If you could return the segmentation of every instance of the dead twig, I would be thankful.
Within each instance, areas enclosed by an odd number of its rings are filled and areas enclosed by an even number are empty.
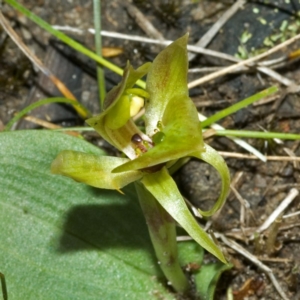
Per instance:
[[[265,156],[260,152],[249,144],[243,140],[238,138],[234,137],[227,136],[227,138],[231,139],[232,141],[249,152],[255,155],[256,157],[264,162],[268,161],[267,160]],[[210,127],[216,130],[225,130],[225,128],[218,124],[211,124]],[[200,122],[201,122],[207,119],[207,117],[199,113],[198,112],[198,117]]]
[[[242,159],[246,159],[255,160],[259,159],[257,156],[249,154],[237,153],[228,152],[222,151],[218,151],[220,155],[221,155],[225,157],[237,158]],[[300,157],[281,156],[265,156],[266,160],[271,161],[287,161],[291,162],[296,161],[300,161]]]
[[[168,40],[144,38],[144,37],[129,35],[116,32],[101,31],[101,35],[110,37],[147,43],[163,45],[168,46],[172,41]],[[262,62],[257,66],[257,70],[273,78],[283,84],[287,86],[288,85],[294,84],[292,81],[284,77],[266,66],[276,63],[283,60],[287,59],[287,56],[283,56],[278,59]],[[219,52],[214,50],[206,49],[202,47],[190,45],[187,46],[188,51],[219,58],[234,62],[241,62],[242,60],[238,59],[231,55],[224,53]],[[75,32],[81,34],[85,31],[73,27],[65,26],[54,25],[53,28],[60,30]],[[236,69],[229,71],[225,73],[233,73],[245,71],[249,69],[249,67],[244,65],[236,68]],[[228,68],[217,67],[215,68],[205,68],[200,72],[215,71],[220,71]],[[94,35],[96,31],[92,28],[91,28],[87,30]],[[194,70],[199,72],[199,69]]]
[[[104,36],[122,39],[141,42],[142,43],[146,43],[162,45],[166,46],[172,43],[174,41],[168,40],[160,40],[142,37],[140,36],[136,36],[115,32],[111,32],[102,30],[100,35]],[[187,49],[189,52],[193,52],[223,59],[234,62],[240,61],[236,58],[228,54],[223,53],[218,51],[207,49],[197,46],[191,45],[187,45]],[[95,30],[91,28],[92,29],[88,29],[89,33],[95,34]],[[57,29],[62,29],[66,27],[58,26],[52,26]]]
[[[269,103],[275,101],[281,97],[281,95],[279,94],[273,94],[258,101],[253,103],[253,107],[264,105]]]
[[[293,262],[293,260],[292,259],[280,258],[273,258],[261,256],[258,256],[257,258],[262,261],[269,262],[278,263],[282,263],[287,264],[285,263]]]
[[[271,214],[264,222],[259,228],[257,228],[256,232],[259,233],[266,230],[271,224],[275,222],[275,221],[292,202],[299,194],[299,192],[297,189],[293,188],[292,188],[286,197],[280,204]],[[254,238],[254,235],[252,235],[251,239]]]
[[[26,46],[18,35],[13,29],[0,10],[0,23],[3,28],[10,37],[16,44],[20,49],[37,68],[51,80],[62,94],[67,98],[77,103],[78,102],[76,98],[71,92],[65,85],[62,81],[61,81],[54,75],[52,73],[49,69],[44,66],[40,59],[35,56],[30,49]],[[74,108],[79,114],[79,115],[83,117],[87,117],[87,112],[86,112],[81,108],[75,105]]]
[[[300,215],[300,211],[296,211],[298,212],[294,212],[283,216],[282,218],[284,219],[297,216],[298,215]]]
[[[260,269],[266,273],[277,291],[284,300],[289,300],[289,299],[284,292],[276,278],[272,270],[261,262],[257,257],[253,255],[237,243],[234,241],[227,238],[222,234],[219,234],[215,233],[216,236],[220,238],[223,242],[225,244],[229,247],[237,252],[249,260]]]
[[[162,34],[157,30],[147,18],[139,9],[128,1],[124,1],[123,4],[127,10],[130,15],[130,16],[134,18],[138,26],[149,36],[156,39],[160,40],[164,40],[164,38]]]
[[[221,70],[208,75],[204,77],[198,79],[189,83],[187,87],[192,88],[217,78],[226,74],[242,66],[249,66],[253,65],[253,63],[276,52],[300,39],[300,33],[292,38],[280,44],[261,54],[250,58],[239,62],[239,63],[235,64]]]
[[[0,9],[0,23],[3,28],[5,31],[14,42],[26,56],[41,72],[47,76],[51,76],[51,71],[44,66],[40,59],[35,56],[27,46],[26,46],[18,35],[11,26],[4,16]]]
[[[240,222],[243,228],[245,226],[245,222],[246,210],[250,209],[250,205],[248,201],[242,197],[238,191],[237,191],[233,185],[230,185],[231,190],[234,194],[238,201],[239,201],[241,205],[240,212]]]
[[[201,38],[195,45],[201,47],[205,48],[211,41],[218,32],[222,27],[239,9],[241,7],[246,3],[246,0],[239,0],[231,6],[219,19]],[[195,54],[190,53],[188,56],[188,60],[190,61],[195,58]]]
[[[47,121],[37,118],[33,116],[25,116],[22,118],[28,121],[41,126],[48,129],[56,129],[63,128],[60,126]]]

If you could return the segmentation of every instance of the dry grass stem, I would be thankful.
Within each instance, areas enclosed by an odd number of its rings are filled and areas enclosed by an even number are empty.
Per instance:
[[[287,189],[289,189],[293,187],[296,188],[300,189],[300,183],[287,183],[285,184],[278,184],[275,186],[274,186],[271,188],[272,192],[279,193],[277,192],[283,191]]]
[[[278,169],[275,172],[275,174],[281,174],[286,167],[289,162],[297,162],[299,159],[299,157],[291,157],[289,160],[289,157],[278,156],[280,157],[280,161],[284,162],[276,168]],[[278,181],[278,175],[276,175],[270,182],[264,192],[263,197],[265,197],[270,190],[276,186],[276,182]],[[299,146],[300,142],[300,140],[299,140],[295,142],[292,148],[292,150],[294,153]],[[273,157],[276,158],[277,158],[277,156]],[[274,159],[272,160],[276,160],[278,159]],[[293,186],[296,187],[298,186]]]
[[[236,171],[231,179],[231,186],[233,186],[236,190],[240,185],[241,181],[243,177],[244,173],[243,171],[237,171],[237,173]],[[232,190],[230,190],[227,198],[230,202],[232,199],[231,194],[232,196]],[[234,196],[235,198],[235,195]]]
[[[297,189],[293,188],[292,188],[286,197],[279,205],[264,222],[259,228],[257,228],[256,232],[259,233],[267,229],[283,212],[292,202],[299,194],[299,192]]]
[[[245,225],[245,220],[246,212],[250,207],[250,205],[248,201],[242,197],[238,191],[237,191],[233,185],[230,185],[231,190],[234,194],[238,201],[239,201],[241,205],[240,212],[240,222],[243,228]]]
[[[16,44],[19,48],[34,65],[53,82],[60,92],[67,98],[71,100],[74,100],[74,102],[78,102],[76,98],[71,92],[65,85],[62,81],[61,81],[54,75],[52,73],[49,69],[44,66],[40,59],[35,56],[29,48],[25,45],[21,39],[13,29],[5,18],[1,11],[0,12],[0,23],[5,31]],[[75,108],[81,116],[85,116],[85,112],[83,112],[81,108],[77,108],[75,105],[74,109]]]
[[[147,38],[139,36],[136,36],[130,35],[114,32],[105,31],[101,31],[101,35],[104,36],[128,40],[142,42],[140,43],[145,43],[156,44],[166,46],[172,43],[174,41],[170,40],[159,40]],[[197,46],[191,45],[187,45],[187,47],[188,51],[211,56],[234,62],[240,61],[236,58],[230,55],[213,50],[207,49]],[[94,29],[89,29],[88,31],[93,34],[95,34],[95,33]],[[55,26],[56,29],[59,26]]]
[[[296,212],[284,215],[283,216],[282,218],[285,219],[292,217],[294,217],[300,215],[300,211],[296,211]]]
[[[262,261],[276,263],[286,263],[284,264],[289,263],[294,261],[292,259],[280,258],[273,258],[262,256],[257,256],[258,259]]]
[[[4,16],[0,9],[0,23],[3,28],[6,32],[19,48],[34,65],[43,73],[48,77],[51,73],[43,64],[32,52],[23,42],[21,39],[11,26]]]
[[[287,61],[288,61],[288,57],[286,55],[282,55],[282,56],[278,58],[260,62],[259,65],[261,67],[269,67],[273,69],[274,69],[285,66]],[[214,66],[216,67],[211,67],[193,68],[188,70],[189,73],[199,73],[212,72],[221,70],[225,68],[224,66]],[[245,66],[242,66],[228,73],[236,73],[244,71],[249,70],[249,68]],[[238,62],[242,61],[242,60],[228,54],[232,60]],[[281,64],[279,66],[278,62],[279,63]]]
[[[261,262],[257,257],[253,255],[237,243],[232,240],[228,239],[223,235],[221,234],[216,235],[229,247],[237,252],[249,260],[260,269],[266,273],[277,291],[284,300],[289,300],[289,299],[284,292],[273,273],[273,271],[268,267]]]
[[[191,241],[193,239],[189,236],[177,236],[176,238],[177,242]]]
[[[146,38],[138,36],[133,36],[115,32],[101,31],[101,35],[116,38],[118,38],[146,43],[165,45],[165,46],[169,45],[173,41],[167,40],[158,40]],[[198,46],[188,45],[187,47],[188,51],[201,54],[219,58],[234,62],[240,62],[243,61],[231,55],[213,50],[203,48]],[[282,76],[273,70],[269,68],[265,67],[265,66],[273,64],[288,58],[284,56],[278,59],[262,62],[260,67],[259,65],[256,69],[280,82],[285,85],[294,83]],[[205,72],[219,71],[225,69],[225,67],[213,67],[209,68],[200,68],[202,69],[197,68],[194,72],[198,71]],[[242,66],[226,73],[233,73],[246,71],[250,69],[246,66]],[[60,26],[53,26],[57,29],[64,29],[64,27]],[[95,34],[95,29],[89,29],[89,32]]]
[[[203,139],[207,139],[215,135],[216,133],[215,129],[207,129],[209,130],[204,131],[202,135],[203,137]]]
[[[218,66],[216,67],[210,67],[194,68],[190,68],[188,71],[188,73],[192,74],[193,73],[209,73],[213,72],[218,71],[224,68],[225,67]]]
[[[292,158],[296,158],[296,155],[293,150],[292,150],[288,148],[284,147],[283,150],[284,152]],[[298,162],[295,160],[293,160],[293,164],[294,168],[298,168],[299,166]]]
[[[249,152],[253,154],[256,157],[264,162],[268,161],[267,160],[265,156],[260,152],[249,144],[243,140],[235,137],[232,137],[228,136],[227,138],[231,139],[232,141]],[[213,124],[209,126],[216,130],[225,130],[225,128],[218,124]],[[198,113],[198,116],[200,123],[208,118],[200,113]]]
[[[155,44],[165,46],[167,46],[173,42],[172,40],[159,40],[150,38],[146,38],[141,36],[124,34],[122,33],[108,31],[102,30],[101,33],[102,36],[120,39],[134,41],[144,43]],[[228,54],[222,53],[218,51],[207,49],[197,46],[191,45],[187,45],[188,51],[219,58],[230,61],[234,62],[238,62],[240,60]],[[53,25],[52,28],[63,31],[68,31],[74,33],[80,34],[84,34],[86,31],[76,28],[68,26]],[[95,30],[92,28],[87,29],[91,34],[95,34]]]
[[[23,119],[48,129],[56,129],[63,128],[60,126],[47,121],[37,118],[33,116],[24,116]]]
[[[221,70],[208,75],[204,77],[198,79],[189,83],[187,87],[192,88],[217,78],[224,75],[233,70],[242,66],[250,66],[255,62],[276,52],[300,39],[300,33],[292,38],[280,44],[261,54],[242,61]]]
[[[149,36],[156,39],[160,40],[164,40],[164,38],[162,34],[157,30],[147,18],[139,9],[128,1],[125,1],[121,4],[123,4],[131,17],[134,18],[138,26]]]
[[[218,151],[222,156],[227,157],[243,159],[245,159],[255,160],[260,159],[257,156],[248,154],[238,153],[228,152],[222,151]],[[279,156],[278,156],[265,156],[266,160],[271,161],[286,161],[291,162],[296,161],[300,161],[300,157]]]
[[[250,205],[248,201],[242,197],[238,191],[237,191],[233,185],[230,185],[230,187],[233,192],[238,200],[242,206],[243,206],[247,209],[251,208],[250,207]]]
[[[145,43],[157,44],[166,46],[173,42],[169,40],[159,39],[153,39],[130,35],[119,33],[117,32],[101,31],[101,35],[104,36],[116,38],[123,39]],[[284,77],[273,70],[264,66],[266,66],[286,59],[288,57],[284,56],[277,59],[264,62],[260,63],[257,67],[257,70],[273,78],[284,85],[288,86],[294,84],[292,81]],[[203,48],[198,46],[188,45],[187,47],[188,51],[219,58],[234,62],[242,62],[242,60],[238,59],[231,55],[213,50]],[[240,72],[249,70],[249,66],[243,65],[228,72],[228,67],[196,68],[194,72],[212,72],[216,71],[219,72],[223,70],[227,70],[225,74]],[[81,34],[85,32],[79,29],[68,26],[64,26],[54,25],[53,28],[60,30],[69,31]],[[95,30],[91,27],[88,31],[93,34],[95,34]]]
[[[275,95],[271,95],[262,99],[258,101],[253,103],[253,105],[252,103],[253,107],[264,105],[274,101],[278,99],[279,99],[280,95],[278,94],[273,94]]]
[[[256,69],[262,73],[274,79],[280,83],[286,86],[296,85],[294,82],[276,72],[273,69],[266,67],[257,66]],[[218,71],[225,69],[226,67],[208,67],[204,68],[196,68],[189,70],[189,73],[206,73]],[[244,66],[237,68],[236,69],[229,72],[226,73],[228,74],[232,74],[244,72],[249,70],[249,68]],[[242,60],[237,60],[240,61]]]
[[[208,107],[220,105],[226,103],[228,103],[228,100],[208,100],[206,101],[198,100],[195,98],[192,99],[197,108],[206,107]]]
[[[225,235],[229,237],[231,237],[237,240],[241,240],[245,242],[248,242],[248,238],[247,240],[246,237],[252,237],[255,232],[256,232],[257,228],[258,227],[245,227],[243,228],[234,228],[228,231],[224,232]],[[298,227],[300,226],[300,223],[296,223],[294,222],[290,224],[284,224],[279,227],[279,231],[284,231],[289,230],[293,228]],[[291,213],[291,217],[293,217]]]
[[[192,211],[195,217],[202,219],[203,219],[203,216],[200,214],[198,209],[185,197],[183,197],[187,205]]]
[[[200,39],[195,45],[201,47],[205,48],[219,31],[222,27],[239,9],[241,7],[248,1],[245,0],[238,0],[220,17],[218,21],[214,23],[214,24]],[[188,57],[189,61],[190,61],[195,58],[196,54],[189,54]]]
[[[235,239],[245,241],[243,242],[248,242],[248,239],[245,238],[250,236],[255,232],[256,228],[257,227],[244,227],[243,229],[239,228],[234,228],[229,231],[226,231],[224,234],[229,237],[231,237]]]
[[[300,223],[291,223],[293,224],[284,225],[279,229],[282,231],[283,231],[291,229],[296,227],[300,227]]]
[[[282,84],[286,86],[297,85],[293,81],[281,75],[275,71],[267,67],[258,66],[257,69],[259,71],[262,73],[263,73],[276,80]]]

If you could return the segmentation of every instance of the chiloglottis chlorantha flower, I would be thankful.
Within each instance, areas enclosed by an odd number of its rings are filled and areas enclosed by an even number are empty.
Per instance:
[[[187,77],[188,62],[187,57],[187,34],[164,49],[155,59],[152,63],[147,63],[135,70],[129,63],[126,67],[121,82],[108,93],[105,100],[104,112],[85,121],[93,128],[109,143],[125,154],[127,158],[103,156],[99,157],[91,154],[67,150],[58,154],[51,167],[53,173],[70,177],[77,181],[99,188],[120,190],[131,182],[138,181],[150,192],[167,212],[185,229],[190,236],[204,248],[225,263],[225,258],[217,246],[198,224],[189,210],[174,181],[169,173],[169,169],[181,160],[188,157],[194,157],[202,160],[210,164],[219,172],[222,182],[220,194],[213,207],[208,211],[199,210],[202,215],[209,216],[216,212],[222,205],[228,192],[230,179],[228,169],[222,157],[212,148],[203,142],[201,127],[196,109],[192,101],[188,96]],[[145,109],[144,119],[145,123],[145,132],[141,131],[135,124],[132,118],[142,107]],[[134,88],[135,82],[147,74],[146,90]]]

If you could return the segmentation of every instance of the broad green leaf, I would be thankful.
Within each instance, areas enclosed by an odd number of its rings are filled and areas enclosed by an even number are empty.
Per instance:
[[[220,195],[213,207],[208,211],[203,211],[199,209],[199,212],[204,216],[209,216],[213,215],[216,211],[220,209],[225,202],[230,188],[230,174],[226,163],[219,153],[214,149],[208,145],[206,143],[205,146],[205,151],[201,151],[193,153],[192,156],[193,156],[202,160],[213,166],[218,172],[221,178],[222,182],[221,188]]]
[[[181,265],[188,270],[189,269],[194,282],[195,282],[196,287],[195,287],[197,295],[199,296],[201,300],[213,300],[216,288],[220,277],[223,272],[228,270],[232,268],[232,264],[224,264],[220,262],[217,262],[206,264],[203,263],[204,253],[203,249],[197,244],[193,241],[178,242],[178,248],[179,258]]]
[[[231,269],[233,265],[229,264],[224,264],[220,262],[215,262],[217,263],[212,263],[204,265],[202,265],[198,272],[195,274],[194,279],[196,285],[196,289],[201,300],[213,300],[214,298],[215,290],[217,286],[220,277],[223,272]]]
[[[127,299],[153,299],[157,297],[165,299],[175,299],[159,279],[163,277],[155,259],[144,218],[135,195],[131,187],[125,188],[125,196],[117,192],[97,189],[75,182],[69,178],[52,175],[50,171],[50,165],[59,152],[65,149],[71,149],[99,156],[104,152],[82,140],[61,133],[44,131],[20,131],[0,133],[0,221],[0,270],[6,277],[9,299],[17,300],[32,299],[62,300]]]
[[[142,172],[136,171],[132,171],[115,174],[111,172],[114,168],[130,160],[129,159],[117,157],[103,156],[99,156],[71,150],[65,150],[60,152],[56,158],[52,163],[51,168],[51,172],[54,174],[60,174],[71,178],[76,181],[84,183],[94,187],[105,189],[114,189],[118,190],[132,182],[142,178]]]
[[[150,100],[146,101],[145,108],[146,109],[145,116],[146,130],[148,134],[152,136],[154,134],[157,127],[157,123],[163,119],[164,112],[169,102],[172,98],[176,97],[179,102],[184,100],[188,96],[187,79],[188,62],[187,57],[187,46],[188,34],[180,38],[167,47],[161,52],[158,55],[153,62],[147,76],[146,85],[146,89],[150,96]]]
[[[153,195],[162,206],[186,231],[191,237],[205,249],[216,257],[223,262],[226,263],[226,261],[223,254],[217,246],[207,234],[199,225],[194,218],[190,212],[187,206],[178,189],[176,184],[172,178],[169,174],[165,167],[158,172],[145,175],[141,181],[149,192]]]

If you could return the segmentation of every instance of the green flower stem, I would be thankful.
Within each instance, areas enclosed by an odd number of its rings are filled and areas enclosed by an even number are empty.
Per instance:
[[[212,124],[229,115],[231,115],[236,112],[265,97],[269,96],[278,91],[278,87],[274,86],[272,86],[268,88],[245,99],[225,109],[220,111],[202,122],[201,123],[202,128],[205,128]]]
[[[76,106],[82,108],[80,109],[88,114],[89,114],[88,110],[81,104],[80,103],[73,100],[60,97],[55,97],[51,98],[47,98],[33,103],[27,106],[13,117],[7,124],[4,129],[4,131],[9,131],[15,122],[17,121],[32,110],[41,106],[44,105],[51,103],[67,103],[73,105],[71,106]]]
[[[243,137],[247,138],[266,139],[273,139],[278,138],[276,139],[291,140],[298,140],[300,139],[300,135],[298,134],[289,133],[271,132],[248,131],[245,130],[217,130],[215,134],[219,136],[226,136]]]
[[[101,26],[101,0],[93,0],[94,21],[95,33],[95,40],[96,54],[100,57],[102,58],[102,47]],[[105,80],[104,71],[102,67],[98,65],[97,66],[97,76],[99,95],[101,112],[103,110],[103,106],[106,93],[105,86]]]
[[[167,279],[176,291],[180,293],[188,293],[190,286],[188,280],[180,266],[177,251],[176,234],[175,221],[150,193],[147,191],[141,183],[136,182],[135,185],[142,210],[144,214],[152,242],[161,268]]]

